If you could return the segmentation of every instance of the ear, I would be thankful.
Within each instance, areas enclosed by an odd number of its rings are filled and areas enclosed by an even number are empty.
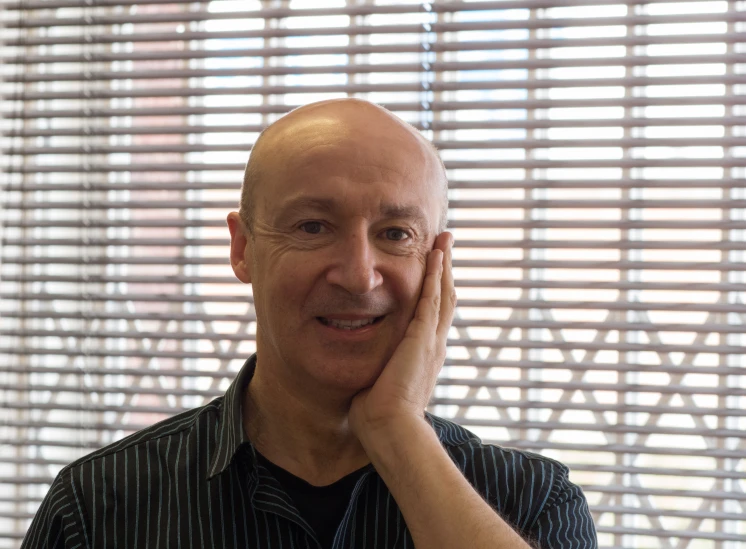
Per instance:
[[[230,212],[227,218],[227,222],[231,237],[230,256],[231,265],[234,273],[241,282],[248,284],[252,282],[252,254],[253,254],[251,237],[248,230],[244,225],[238,213],[239,212]]]

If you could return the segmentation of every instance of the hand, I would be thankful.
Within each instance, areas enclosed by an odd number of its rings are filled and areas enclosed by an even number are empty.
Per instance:
[[[420,296],[414,315],[402,340],[373,386],[358,393],[353,399],[349,413],[350,427],[361,441],[369,432],[384,429],[408,419],[422,419],[424,410],[431,396],[446,355],[448,331],[452,322],[456,301],[452,270],[451,252],[453,237],[449,232],[442,232],[436,239],[432,251],[428,254],[425,273]]]

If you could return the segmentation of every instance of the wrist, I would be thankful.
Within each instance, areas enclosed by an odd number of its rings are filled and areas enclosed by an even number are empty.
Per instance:
[[[382,465],[381,462],[395,460],[404,452],[410,449],[420,441],[429,439],[433,439],[439,443],[435,432],[425,417],[424,412],[418,415],[411,414],[384,419],[376,422],[367,424],[358,434],[360,442],[374,465]]]

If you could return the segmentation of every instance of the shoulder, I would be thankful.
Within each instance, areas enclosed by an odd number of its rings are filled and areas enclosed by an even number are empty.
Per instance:
[[[565,547],[594,549],[597,545],[594,525],[585,497],[580,487],[569,480],[569,467],[556,460],[527,451],[483,443],[478,436],[461,426],[445,419],[429,415],[428,419],[439,437],[445,449],[470,483],[503,518],[529,539],[534,540],[539,547]]]
[[[442,418],[427,413],[427,418],[436,432],[442,444],[455,463],[478,490],[489,492],[491,486],[503,492],[513,489],[530,490],[540,496],[545,494],[552,500],[559,496],[562,486],[568,483],[569,468],[559,461],[528,451],[505,447],[495,444],[486,444],[476,435],[462,426]]]
[[[505,447],[495,444],[486,444],[476,435],[462,426],[443,418],[428,414],[427,418],[438,435],[441,442],[451,456],[461,463],[468,464],[478,458],[491,462],[500,469],[511,470],[515,469],[514,475],[521,471],[524,475],[549,473],[566,477],[569,471],[567,467],[559,461],[528,451]],[[516,468],[524,467],[520,471]]]
[[[63,538],[65,546],[91,546],[96,533],[96,526],[106,515],[107,503],[120,502],[122,489],[126,493],[132,479],[137,479],[145,463],[149,476],[152,467],[153,474],[163,476],[163,471],[171,465],[166,466],[169,446],[172,453],[186,440],[192,440],[188,450],[196,456],[198,444],[193,443],[195,438],[214,439],[222,408],[223,396],[204,406],[178,414],[91,453],[71,463],[62,469],[56,477],[35,516],[22,545],[24,549],[56,546]],[[165,456],[158,454],[163,447],[167,448]],[[144,485],[142,494],[146,493],[148,487]],[[119,479],[119,492],[116,488]]]
[[[531,510],[533,515],[567,497],[571,497],[572,487],[577,488],[568,479],[569,471],[568,467],[556,460],[531,452],[502,446],[495,444],[485,444],[478,436],[461,426],[445,419],[434,416],[427,417],[451,458],[474,487],[478,491],[500,512],[508,514],[519,509],[523,512]]]
[[[223,397],[219,397],[206,405],[180,413],[134,433],[114,443],[110,444],[79,459],[69,464],[60,471],[58,479],[81,467],[99,462],[119,453],[129,450],[135,450],[139,447],[143,448],[155,441],[159,441],[172,437],[177,437],[196,428],[201,424],[207,424],[216,425],[222,408]]]

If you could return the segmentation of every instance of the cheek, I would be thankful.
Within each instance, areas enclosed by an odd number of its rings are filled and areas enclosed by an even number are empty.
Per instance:
[[[263,302],[269,307],[275,311],[285,315],[300,311],[312,290],[323,270],[321,264],[313,254],[292,252],[288,253],[280,253],[274,251],[262,257],[261,268],[261,282],[260,291],[254,294],[261,293]]]
[[[398,299],[407,311],[413,312],[419,299],[425,270],[425,262],[417,260],[409,262],[405,267],[398,269],[393,284]]]

